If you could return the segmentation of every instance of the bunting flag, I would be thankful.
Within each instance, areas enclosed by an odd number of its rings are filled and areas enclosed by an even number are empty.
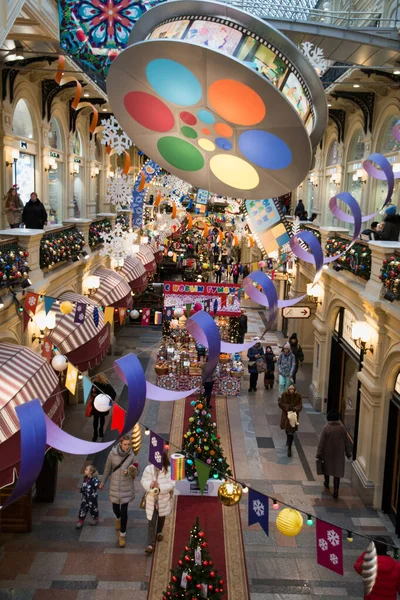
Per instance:
[[[77,323],[83,323],[85,319],[86,311],[87,306],[86,303],[81,303],[81,302],[76,304],[74,322]]]
[[[204,311],[208,313],[210,313],[211,309],[211,299],[206,299],[204,302]]]
[[[150,433],[149,456],[149,462],[155,466],[156,468],[161,469],[162,463],[162,459],[164,448],[164,440],[158,435],[151,431]]]
[[[190,318],[191,308],[192,310],[192,305],[193,304],[189,303],[187,304],[186,305],[186,317],[189,318]]]
[[[214,302],[213,306],[213,310],[214,314],[218,311],[218,299],[215,299]]]
[[[269,535],[269,498],[265,495],[258,492],[250,488],[249,490],[248,511],[248,525],[250,526],[257,523],[261,525],[266,534]]]
[[[23,316],[24,332],[26,329],[28,324],[31,319],[31,318],[26,310],[24,310],[23,312]]]
[[[83,386],[84,400],[84,404],[86,404],[91,392],[92,388],[92,383],[90,379],[88,377],[84,376],[83,379]]]
[[[200,489],[201,495],[203,495],[209,476],[210,472],[210,467],[201,461],[197,459],[195,459],[195,465],[197,473],[199,487]]]
[[[148,326],[150,323],[150,319],[151,309],[149,308],[143,308],[141,325],[144,326]]]
[[[98,308],[96,307],[94,307],[93,314],[93,320],[96,327],[98,327],[99,321],[99,315]]]
[[[173,307],[167,307],[165,310],[165,319],[166,321],[170,321],[172,320],[173,312]]]
[[[227,303],[227,297],[226,295],[222,295],[221,298],[221,308],[222,308],[226,307]]]
[[[107,323],[113,324],[114,316],[114,308],[109,306],[104,309],[104,322]]]
[[[73,364],[69,362],[68,365],[66,377],[65,386],[73,395],[75,394],[78,375],[78,370]]]
[[[112,415],[111,426],[111,430],[113,430],[117,429],[120,434],[122,433],[124,425],[125,417],[125,410],[121,408],[118,404],[114,403],[113,402]]]
[[[119,308],[119,320],[121,327],[123,324],[125,319],[126,313],[127,308]]]
[[[24,303],[24,307],[25,311],[29,312],[30,311],[34,314],[35,314],[39,298],[38,294],[32,292],[28,292]]]
[[[56,300],[55,298],[45,296],[44,301],[45,313],[48,314]]]
[[[44,337],[43,342],[41,355],[49,362],[50,362],[52,353],[53,346],[50,340],[46,337]]]
[[[177,260],[177,255],[174,251],[172,258],[173,262],[175,262],[176,264]]]
[[[343,562],[343,552],[342,529],[336,526],[317,519],[316,522],[316,537],[317,559],[318,564],[341,575],[344,575]]]

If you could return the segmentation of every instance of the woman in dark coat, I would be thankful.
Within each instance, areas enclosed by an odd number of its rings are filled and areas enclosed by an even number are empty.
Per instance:
[[[248,390],[249,392],[253,391],[257,391],[258,370],[257,369],[256,360],[264,355],[264,351],[261,344],[259,337],[255,337],[254,340],[256,342],[254,346],[250,348],[247,353],[247,356],[249,360],[248,365],[248,371],[250,375],[250,386]]]
[[[285,392],[284,391],[279,399],[278,404],[282,411],[280,426],[280,428],[285,430],[287,437],[288,457],[292,457],[292,452],[291,450],[295,432],[298,428],[298,416],[302,409],[302,398],[292,383]],[[288,415],[291,411],[297,414],[297,424],[293,425],[290,420]]]
[[[304,354],[301,346],[298,341],[297,333],[293,333],[289,339],[290,348],[295,358],[295,364],[296,362],[295,371],[293,377],[293,383],[296,383],[296,375],[298,371],[300,363],[303,363],[304,359]]]
[[[94,400],[97,395],[102,394],[106,394],[113,400],[115,400],[116,392],[105,375],[103,374],[98,374],[93,380],[93,386],[91,391],[91,395],[93,423],[93,437],[92,441],[97,441],[98,437],[104,437],[104,430],[105,418],[109,413],[109,411],[105,412],[99,412],[94,405]]]
[[[266,371],[264,377],[264,383],[265,389],[272,389],[274,384],[274,377],[275,363],[277,359],[273,352],[272,347],[268,345],[265,349]]]
[[[44,206],[40,200],[35,192],[32,192],[29,200],[26,204],[23,210],[22,215],[22,223],[25,223],[26,228],[35,229],[42,229],[47,223],[47,213]]]
[[[396,206],[389,206],[385,211],[385,217],[383,223],[379,226],[377,230],[374,234],[375,240],[382,241],[399,241],[400,227],[400,215],[396,214]]]
[[[323,462],[324,484],[325,488],[329,489],[329,477],[333,475],[334,481],[334,489],[333,498],[338,498],[340,479],[344,476],[345,468],[345,455],[349,460],[352,455],[352,445],[350,439],[344,426],[340,420],[339,412],[333,411],[327,415],[328,422],[323,429],[318,446],[316,458]]]

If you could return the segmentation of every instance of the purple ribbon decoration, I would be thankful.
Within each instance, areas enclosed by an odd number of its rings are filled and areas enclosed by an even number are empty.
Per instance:
[[[314,284],[317,282],[321,275],[324,262],[324,257],[321,245],[312,232],[308,231],[302,231],[290,238],[290,246],[293,252],[299,259],[309,263],[315,263],[316,271],[314,278]],[[302,248],[298,240],[301,240],[307,244],[311,252],[309,252]]]
[[[172,401],[179,400],[191,395],[196,392],[200,388],[195,388],[181,392],[177,392],[168,390],[164,388],[159,387],[147,381],[146,382],[146,397],[151,400],[160,401]]]
[[[213,373],[219,362],[219,358],[221,347],[221,342],[218,328],[212,317],[207,313],[202,310],[196,313],[186,321],[186,328],[190,335],[199,343],[208,348],[209,352],[209,357],[206,366],[205,373],[203,377],[204,380]]]
[[[16,501],[31,489],[41,470],[43,463],[46,450],[46,437],[45,414],[42,409],[41,403],[37,398],[27,403],[20,405],[15,408],[20,424],[21,448],[21,463],[19,477],[12,493],[0,510]]]
[[[386,180],[388,187],[386,198],[381,210],[386,207],[390,203],[394,188],[394,182],[395,176],[400,178],[400,173],[398,172],[394,174],[392,166],[386,158],[381,153],[373,153],[363,162],[363,166],[368,175],[380,180]],[[362,217],[362,222],[368,221],[381,211],[377,211],[369,215]],[[371,163],[375,163],[381,169],[378,169]]]

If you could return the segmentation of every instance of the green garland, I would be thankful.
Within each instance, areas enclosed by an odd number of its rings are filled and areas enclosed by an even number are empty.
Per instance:
[[[90,248],[95,247],[103,243],[103,237],[102,237],[104,233],[110,233],[111,229],[111,222],[107,219],[102,219],[104,220],[94,222],[90,225],[89,232],[89,244]]]
[[[392,255],[389,259],[385,259],[382,266],[380,275],[379,277],[383,283],[383,288],[385,292],[389,291],[396,295],[396,300],[400,300],[400,256],[396,255]]]
[[[122,213],[123,214],[118,214],[118,216],[116,218],[116,224],[121,226],[123,230],[123,231],[127,231],[129,228],[129,220],[127,215]]]
[[[44,234],[40,243],[40,269],[51,269],[57,264],[70,261],[75,257],[82,253],[85,243],[83,234],[75,228]]]
[[[337,236],[335,236],[328,239],[325,248],[325,255],[331,257],[339,254],[345,252],[345,253],[336,260],[334,268],[337,270],[346,270],[365,280],[369,280],[371,275],[371,251],[367,244],[365,245],[356,242],[346,253],[345,251],[349,245],[349,241]]]
[[[300,229],[304,231],[308,231],[312,232],[319,242],[321,243],[321,235],[320,231],[311,227],[304,225],[300,222]]]
[[[16,244],[6,244],[0,246],[0,288],[7,287],[19,284],[22,280],[28,276],[29,268],[27,259],[30,253]]]

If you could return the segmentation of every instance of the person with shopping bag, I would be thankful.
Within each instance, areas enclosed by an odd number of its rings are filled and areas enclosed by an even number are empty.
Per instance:
[[[160,542],[164,539],[162,533],[164,527],[165,519],[171,512],[173,504],[173,495],[175,483],[171,478],[169,455],[165,450],[163,453],[161,470],[152,464],[148,465],[144,470],[141,483],[145,491],[140,507],[145,509],[148,522],[148,544],[145,550],[146,554],[152,554],[156,540]]]
[[[280,428],[285,430],[287,436],[287,440],[286,444],[288,448],[287,454],[289,458],[292,456],[292,443],[293,445],[295,431],[297,431],[299,422],[298,418],[303,406],[302,405],[302,400],[301,396],[297,391],[293,383],[288,388],[286,392],[283,392],[279,399],[278,404],[282,411],[280,426]]]

